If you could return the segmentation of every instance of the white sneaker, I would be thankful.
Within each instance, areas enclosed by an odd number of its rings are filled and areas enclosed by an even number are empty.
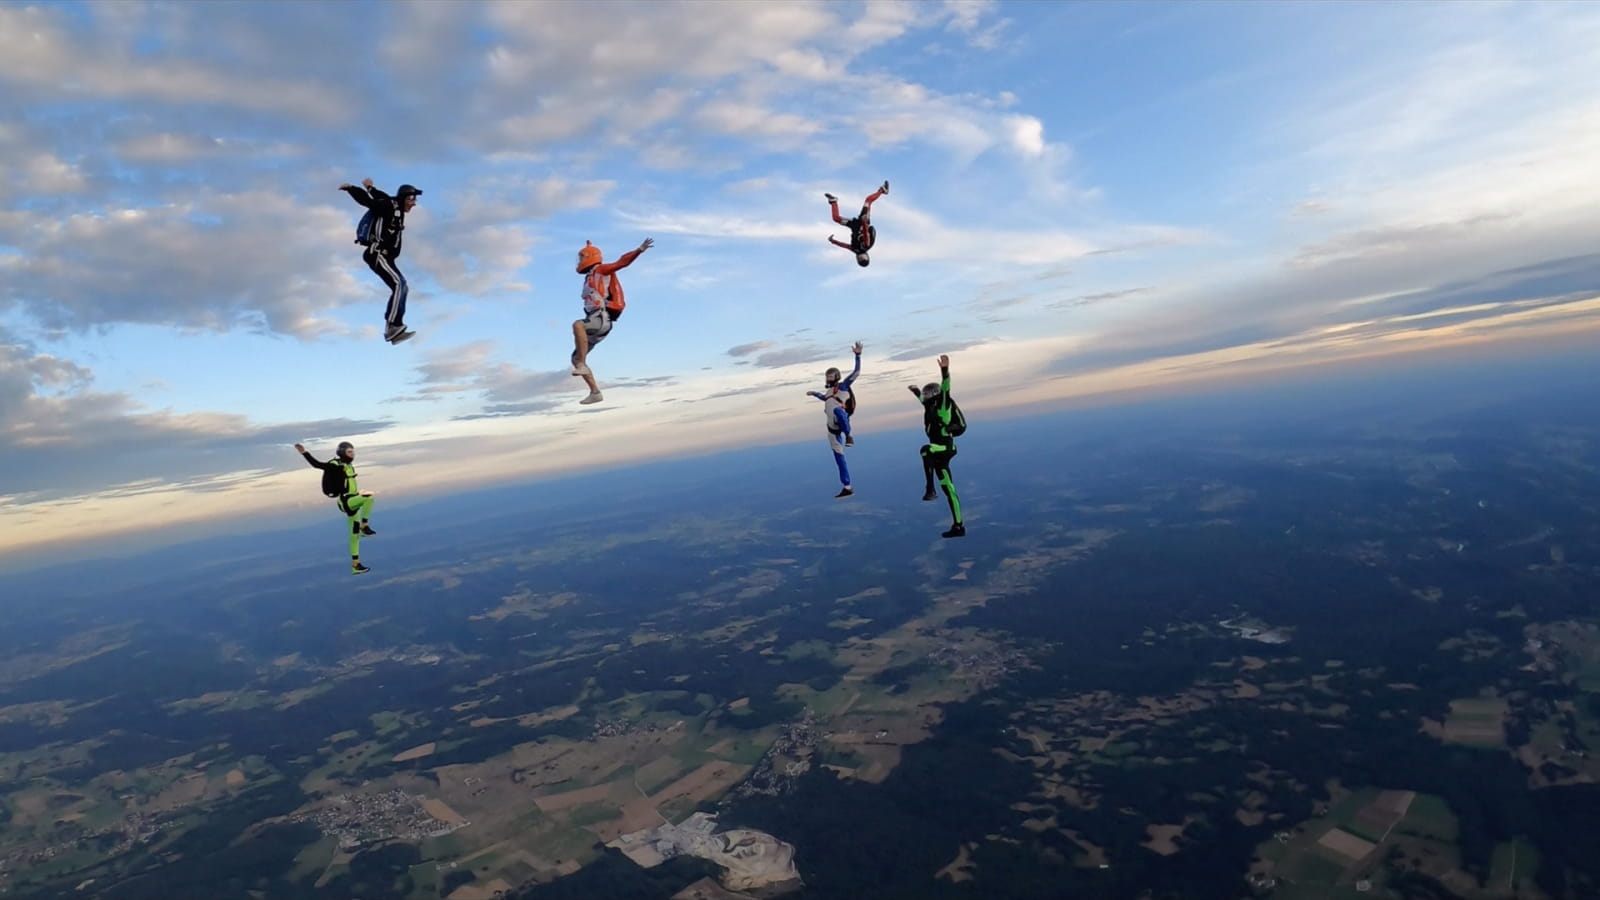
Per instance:
[[[416,332],[410,330],[406,330],[388,340],[392,345],[397,345],[415,336]]]
[[[592,375],[592,372],[586,364],[579,363],[581,364],[574,364],[571,369],[572,376],[581,376]]]
[[[597,390],[590,393],[587,397],[580,401],[580,404],[587,405],[597,403],[603,401],[603,394]]]

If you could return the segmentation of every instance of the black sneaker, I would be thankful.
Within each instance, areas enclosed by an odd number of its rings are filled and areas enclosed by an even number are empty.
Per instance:
[[[824,195],[827,200],[831,203],[837,202],[837,197],[830,193],[825,193]]]
[[[846,447],[854,446],[853,436],[847,435],[844,443]]]
[[[846,486],[841,489],[839,493],[835,495],[835,499],[853,496],[853,488],[849,486]]]
[[[923,502],[930,502],[937,499],[937,495],[936,491],[928,488],[922,498]]]
[[[361,534],[367,536],[373,536],[377,533],[366,524],[362,524],[360,531]]]
[[[954,524],[951,529],[941,533],[942,538],[965,537],[966,531],[964,524]]]
[[[886,179],[881,186],[881,193],[885,194],[889,193],[889,183]]]
[[[359,575],[367,573],[371,571],[370,568],[359,562],[357,562],[352,564],[352,575]]]

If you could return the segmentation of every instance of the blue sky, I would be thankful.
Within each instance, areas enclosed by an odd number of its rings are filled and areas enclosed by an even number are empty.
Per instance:
[[[478,483],[747,443],[819,440],[820,415],[804,394],[857,338],[867,344],[860,429],[909,424],[897,385],[928,380],[938,352],[952,352],[965,406],[1013,412],[1121,390],[1149,390],[1460,344],[1564,335],[1595,326],[1600,216],[1585,190],[1600,172],[1600,9],[1570,3],[513,3],[197,3],[5,4],[0,13],[0,472],[0,555],[62,541],[267,510],[327,513],[289,444],[357,441],[367,484],[409,498]],[[367,178],[426,190],[408,225],[404,257],[417,339],[395,348],[379,340],[384,294],[350,241],[359,210],[336,186]],[[591,409],[565,368],[579,285],[572,261],[586,239],[613,258],[648,237],[657,245],[624,274],[630,310],[592,361],[608,400]],[[886,177],[893,189],[874,209],[881,240],[868,270],[832,246],[824,190],[852,205]]]

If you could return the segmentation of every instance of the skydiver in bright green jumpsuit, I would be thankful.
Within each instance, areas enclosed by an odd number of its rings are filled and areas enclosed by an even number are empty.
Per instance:
[[[329,492],[329,496],[337,499],[339,509],[348,517],[349,546],[353,575],[365,574],[371,570],[360,561],[359,546],[361,535],[371,536],[377,534],[368,524],[374,500],[372,491],[360,491],[354,466],[355,448],[349,441],[339,443],[336,457],[326,462],[320,462],[310,455],[302,444],[293,445],[311,466],[325,472],[324,485],[329,484],[330,478],[337,483],[342,473],[342,485],[337,494]]]
[[[910,385],[909,389],[924,405],[924,427],[929,440],[920,450],[926,479],[924,502],[936,499],[934,485],[937,480],[947,498],[952,516],[952,527],[941,535],[945,538],[963,537],[966,533],[959,500],[948,465],[957,452],[953,435],[963,433],[965,429],[964,418],[950,396],[949,355],[941,355],[938,359],[941,372],[941,382],[937,384],[930,383],[921,388]]]

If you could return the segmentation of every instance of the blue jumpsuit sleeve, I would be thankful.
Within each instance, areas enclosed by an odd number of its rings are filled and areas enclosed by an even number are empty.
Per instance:
[[[861,358],[858,353],[855,357],[855,364],[853,369],[849,376],[843,379],[840,384],[842,390],[849,390],[855,378],[860,374]]]

